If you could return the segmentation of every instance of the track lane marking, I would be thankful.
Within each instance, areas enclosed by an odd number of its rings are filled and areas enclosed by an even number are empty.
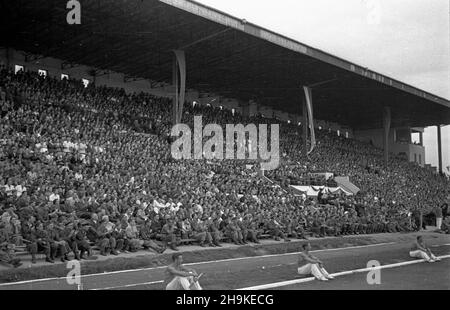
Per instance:
[[[385,265],[383,265],[376,267],[364,268],[346,271],[339,272],[331,274],[332,276],[337,277],[352,274],[367,272],[377,270],[393,268],[425,262],[424,258],[417,260],[403,262]],[[309,277],[307,278],[297,279],[266,284],[262,285],[255,286],[237,289],[238,290],[263,290],[280,287],[309,282],[316,280],[314,277]],[[445,255],[441,256],[437,258],[444,259],[450,258],[450,255]]]
[[[209,261],[198,262],[183,264],[189,266],[201,265],[205,264],[225,262],[243,260],[264,258],[286,256],[293,255],[297,255],[302,252],[291,252],[289,253],[276,254],[272,254],[257,256],[252,256],[236,258],[225,259]],[[142,271],[147,271],[156,270],[160,269],[167,268],[167,266],[157,266],[159,267],[139,268],[141,269],[122,270],[116,271],[82,275],[79,277],[84,278],[99,276],[105,276],[124,273],[130,273]],[[325,249],[310,251],[311,253],[334,251],[340,251],[352,249],[366,248],[371,247],[389,245],[398,243],[396,242],[387,242],[385,243],[380,243],[358,246],[354,246],[339,248]],[[56,277],[50,278],[28,280],[8,283],[0,283],[0,287],[33,283],[60,280],[65,280],[67,277]]]
[[[101,288],[87,289],[90,290],[108,290],[120,288],[132,287],[146,285],[150,285],[162,283],[165,281],[163,280],[159,280],[161,281],[156,281],[140,283],[132,284],[125,285],[112,287]]]
[[[447,244],[435,245],[430,246],[433,247],[447,246],[450,246],[450,243]]]

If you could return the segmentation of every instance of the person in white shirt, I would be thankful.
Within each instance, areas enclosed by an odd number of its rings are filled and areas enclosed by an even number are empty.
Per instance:
[[[11,196],[16,189],[16,185],[15,187],[13,178],[9,178],[6,185],[4,186],[7,196]]]
[[[48,151],[48,149],[45,142],[43,143],[39,143],[35,145],[38,150],[38,152],[43,153],[49,152]]]
[[[7,195],[7,196],[11,196],[13,193],[15,189],[15,186],[11,185],[8,185],[8,184],[3,187],[5,187],[5,191]]]
[[[169,208],[169,210],[173,211],[175,206],[176,206],[175,203],[174,204],[171,198],[169,198],[167,203],[165,205],[166,208]]]
[[[329,274],[325,269],[323,264],[321,260],[314,256],[309,252],[311,248],[310,242],[302,246],[303,250],[300,255],[298,262],[298,274],[303,275],[307,275],[311,274],[318,280],[323,281],[327,281],[335,278]]]
[[[72,147],[74,146],[72,142],[68,141],[64,141],[63,144],[63,152],[68,153],[70,152]]]
[[[162,202],[160,202],[156,199],[154,199],[153,202],[153,206],[159,210],[159,209],[163,209],[166,208],[165,202],[160,199]]]
[[[80,157],[82,161],[86,156],[87,145],[81,142],[78,145],[79,152],[81,156]]]
[[[413,245],[409,253],[411,258],[419,258],[424,259],[428,262],[432,263],[438,261],[440,261],[440,258],[437,258],[426,245],[424,241],[422,236],[417,236],[417,240],[416,241]]]
[[[78,181],[83,179],[83,175],[81,173],[77,172],[76,172],[74,177],[76,178],[74,179]]]
[[[15,188],[17,197],[20,197],[23,193],[24,192],[27,190],[26,187],[19,184],[19,186],[18,184]]]
[[[56,200],[60,200],[60,198],[59,194],[52,193],[49,197],[49,201],[52,202]]]

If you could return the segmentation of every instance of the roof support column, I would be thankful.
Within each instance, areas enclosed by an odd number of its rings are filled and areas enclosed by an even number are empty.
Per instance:
[[[305,96],[302,96],[302,111],[303,121],[302,119],[303,127],[303,143],[304,155],[307,156],[308,152],[307,142],[308,138],[308,128],[307,109],[307,105]]]
[[[186,77],[186,66],[185,55],[184,51],[178,50],[174,50],[173,67],[173,71],[172,80],[174,88],[173,107],[173,123],[177,124],[181,123],[183,113],[183,109],[185,97]]]
[[[389,137],[391,121],[391,112],[390,107],[384,105],[383,110],[383,130],[384,128],[383,135],[384,155],[384,162],[386,168],[388,166],[389,154]]]
[[[438,155],[438,171],[441,175],[443,173],[442,160],[442,151],[441,134],[441,127],[440,125],[436,125],[437,129],[437,137]]]

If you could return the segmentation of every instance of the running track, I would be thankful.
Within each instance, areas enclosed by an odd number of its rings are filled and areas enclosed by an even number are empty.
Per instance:
[[[188,264],[199,273],[205,273],[200,282],[205,289],[239,289],[275,283],[301,279],[296,273],[297,261],[298,254],[294,253],[271,255],[223,260]],[[411,244],[407,243],[386,243],[374,245],[313,251],[315,255],[321,259],[330,273],[335,273],[363,268],[367,268],[367,262],[371,260],[378,260],[381,265],[395,264],[414,260],[407,255]],[[82,289],[87,290],[98,289],[162,289],[162,281],[164,277],[164,267],[156,267],[136,270],[122,271],[82,276]],[[431,277],[422,284],[421,289],[438,288],[450,289],[450,285],[448,281],[449,259],[445,259],[440,262],[431,264],[420,263],[381,271],[386,283],[395,283],[390,286],[385,286],[385,289],[397,289],[394,279],[411,274],[418,270],[418,266],[429,269],[433,274],[445,274],[448,278],[436,277]],[[365,278],[367,273],[339,276],[336,280],[323,283],[315,281],[287,286],[283,284],[282,289],[318,289],[323,288],[330,289],[361,288],[361,286],[353,284],[359,282],[366,283]],[[50,289],[73,290],[79,289],[76,285],[69,285],[65,278],[53,278],[4,284],[0,284],[0,290],[46,290]],[[437,256],[450,255],[450,238],[441,240],[437,243],[429,243],[432,250]],[[400,282],[398,289],[402,287]]]

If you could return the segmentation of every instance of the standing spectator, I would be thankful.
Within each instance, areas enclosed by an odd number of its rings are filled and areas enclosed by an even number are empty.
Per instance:
[[[442,222],[443,216],[442,210],[440,206],[436,206],[434,212],[436,219],[436,225],[437,229],[441,229]]]

